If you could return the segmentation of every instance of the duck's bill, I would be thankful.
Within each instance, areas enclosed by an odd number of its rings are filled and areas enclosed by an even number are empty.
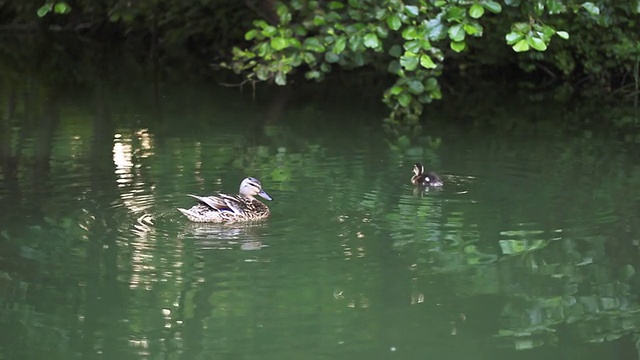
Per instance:
[[[257,194],[265,199],[270,201],[273,199],[264,191],[262,191]]]

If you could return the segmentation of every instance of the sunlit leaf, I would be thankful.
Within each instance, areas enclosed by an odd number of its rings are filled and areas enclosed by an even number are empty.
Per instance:
[[[409,56],[405,55],[400,57],[400,63],[407,71],[411,71],[415,70],[419,62],[419,58],[415,56]]]
[[[600,14],[600,9],[598,6],[591,2],[586,2],[581,5],[581,6],[591,14],[591,15],[596,16]]]
[[[419,41],[417,40],[413,40],[407,42],[403,45],[404,49],[410,52],[415,54],[421,51],[422,49],[422,47]]]
[[[459,52],[463,51],[466,47],[466,43],[463,41],[459,42],[451,42],[450,45],[451,49],[459,53]]]
[[[402,35],[403,39],[407,40],[411,40],[415,39],[419,37],[418,32],[416,28],[412,26],[405,28],[402,33]]]
[[[278,71],[276,74],[275,81],[276,84],[281,86],[286,85],[286,73],[285,75],[282,71]]]
[[[529,50],[529,45],[526,39],[520,39],[516,44],[512,46],[513,50],[517,52],[524,52]]]
[[[532,37],[528,37],[528,44],[533,48],[536,50],[541,51],[545,51],[547,48],[547,44],[541,39],[540,38],[531,36]]]
[[[444,27],[441,21],[437,17],[436,19],[432,19],[427,22],[425,28],[427,36],[431,40],[439,40],[443,39],[446,35],[445,34]]]
[[[565,31],[557,31],[556,34],[561,38],[567,40],[565,39],[569,39],[569,33],[568,33]]]
[[[393,14],[387,18],[387,24],[390,29],[396,31],[401,28],[402,23],[398,15],[397,14]]]
[[[256,75],[258,79],[263,81],[267,80],[270,76],[270,74],[267,67],[263,65],[256,67]]]
[[[277,28],[276,28],[273,26],[267,26],[262,30],[262,34],[266,36],[267,37],[271,37],[276,35],[277,33]]]
[[[482,27],[474,21],[473,23],[467,23],[463,25],[463,27],[466,33],[473,36],[481,36],[482,34]]]
[[[515,32],[509,32],[505,37],[507,44],[512,45],[519,41],[520,40],[524,37],[523,34]]]
[[[449,38],[455,42],[459,42],[464,40],[466,34],[465,32],[462,24],[458,24],[451,26],[448,31],[449,36]]]
[[[346,47],[347,42],[347,38],[343,36],[337,38],[332,50],[335,54],[339,54],[343,52]]]
[[[390,93],[393,95],[397,95],[403,92],[404,90],[401,86],[395,85],[390,89]]]
[[[324,52],[325,48],[320,42],[317,38],[307,38],[304,40],[303,47],[306,50],[317,52]]]
[[[58,14],[65,14],[70,12],[71,11],[71,7],[65,2],[57,2],[54,6],[54,12]]]
[[[381,45],[378,36],[374,33],[369,33],[364,36],[364,43],[365,47],[372,48],[377,48]]]
[[[499,13],[503,10],[499,2],[493,1],[489,0],[491,1],[487,1],[483,2],[483,6],[488,10],[494,13]]]
[[[425,54],[425,55],[420,56],[420,65],[425,68],[430,69],[436,68],[436,66],[437,66],[429,56]]]
[[[37,15],[40,17],[43,17],[47,15],[48,13],[52,11],[53,7],[53,4],[51,3],[41,6],[37,11]]]
[[[251,29],[253,30],[249,30],[245,35],[245,40],[249,41],[255,38],[257,34],[258,33],[256,29]]]
[[[288,43],[285,38],[279,37],[275,37],[271,39],[270,43],[273,48],[277,51],[279,51],[285,49],[287,46],[288,48]]]
[[[469,15],[473,18],[477,19],[481,17],[484,13],[484,7],[481,5],[477,3],[474,3],[469,9]]]
[[[405,8],[407,14],[413,17],[417,16],[419,14],[419,10],[417,6],[410,5],[406,5]]]
[[[288,9],[286,5],[280,3],[277,7],[276,12],[279,18],[280,22],[280,24],[284,25],[288,24],[291,20],[292,16]]]

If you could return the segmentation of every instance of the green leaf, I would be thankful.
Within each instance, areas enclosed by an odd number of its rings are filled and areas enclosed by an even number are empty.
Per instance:
[[[558,14],[566,12],[566,7],[561,1],[555,0],[547,0],[546,3],[548,9],[548,13],[551,15]]]
[[[374,49],[380,47],[381,44],[379,40],[377,35],[374,33],[369,33],[364,36],[364,46],[370,48]]]
[[[419,53],[422,49],[422,47],[419,41],[417,40],[410,40],[412,41],[405,42],[405,44],[403,46],[405,50],[415,54]]]
[[[410,5],[406,5],[405,8],[406,13],[410,16],[415,17],[419,15],[419,10],[417,6]]]
[[[420,65],[425,68],[427,69],[431,69],[436,68],[437,65],[434,63],[430,56],[429,56],[425,54],[421,56],[420,57]]]
[[[598,6],[591,2],[586,2],[581,5],[587,12],[594,16],[598,16],[600,14],[600,10]]]
[[[466,35],[462,24],[458,24],[451,26],[448,31],[449,36],[451,40],[455,42],[459,42],[464,40]]]
[[[329,3],[329,8],[332,10],[336,10],[344,8],[344,4],[340,2],[336,1],[333,1]]]
[[[282,71],[278,71],[275,78],[275,82],[276,84],[281,86],[286,85],[286,73],[285,75]]]
[[[343,52],[346,47],[347,42],[347,38],[343,36],[339,37],[338,37],[333,47],[333,50],[332,50],[335,54],[339,54]]]
[[[389,28],[390,29],[395,31],[399,30],[402,24],[402,23],[399,16],[397,14],[393,14],[387,18],[387,24]]]
[[[340,59],[339,55],[336,54],[331,51],[329,51],[325,53],[325,60],[330,63],[335,63],[339,61]]]
[[[538,51],[545,51],[547,48],[547,44],[541,39],[540,38],[531,36],[532,37],[528,37],[528,44],[533,48]]]
[[[416,69],[419,62],[419,58],[416,56],[410,56],[414,54],[409,55],[408,57],[406,53],[405,54],[405,55],[400,57],[400,64],[408,71],[412,71]]]
[[[394,60],[389,63],[387,70],[390,73],[398,75],[402,72],[402,69],[400,64],[399,61],[395,60]]]
[[[488,10],[496,14],[501,12],[502,10],[501,4],[495,1],[487,1],[483,3],[483,6]]]
[[[314,71],[309,71],[305,74],[305,78],[309,80],[316,79],[318,79],[322,77],[322,73],[316,70],[312,70]]]
[[[310,64],[315,64],[316,62],[316,58],[314,54],[310,52],[304,52],[303,55],[303,59],[305,63]]]
[[[288,24],[291,20],[292,16],[288,9],[286,5],[280,3],[277,7],[276,12],[279,18],[280,24],[284,25]]]
[[[414,94],[417,95],[422,94],[420,93],[424,92],[424,86],[421,81],[415,80],[413,80],[409,82],[408,87],[409,91]]]
[[[315,52],[323,52],[327,49],[323,46],[317,38],[310,37],[312,38],[307,38],[304,40],[303,47],[306,51],[307,50]]]
[[[399,104],[404,107],[407,107],[410,103],[412,98],[410,94],[406,92],[403,92],[403,93],[399,95],[398,100]]]
[[[58,14],[65,14],[71,11],[71,7],[65,2],[57,2],[54,6],[54,12]]]
[[[509,32],[505,37],[507,44],[512,45],[519,41],[520,40],[524,37],[522,33],[514,32]]]
[[[469,14],[472,18],[476,19],[480,18],[484,14],[484,10],[483,6],[477,3],[474,3],[469,9]]]
[[[557,31],[556,34],[561,38],[567,40],[565,39],[569,39],[569,34],[565,31]]]
[[[284,49],[288,47],[288,43],[285,38],[279,37],[273,37],[270,42],[271,46],[274,50],[279,51]]]
[[[277,28],[274,27],[269,25],[262,30],[262,34],[267,37],[272,37],[276,35],[277,33]]]
[[[352,51],[357,53],[358,52],[364,51],[363,39],[362,36],[356,35],[350,37],[348,41],[348,45],[351,50]]]
[[[395,85],[390,89],[390,93],[393,95],[397,95],[403,92],[404,90],[401,86],[397,85]]]
[[[466,43],[463,41],[459,42],[451,42],[450,46],[452,50],[459,53],[459,52],[463,51],[466,47]]]
[[[481,36],[482,34],[482,27],[474,21],[475,22],[463,24],[463,27],[466,33],[472,36]]]
[[[263,65],[259,65],[261,66],[256,67],[256,75],[258,79],[263,81],[267,80],[270,76],[270,75],[269,71],[267,67]]]
[[[53,8],[53,4],[51,2],[40,7],[37,11],[37,13],[38,17],[42,17],[46,16],[49,12],[51,12]]]
[[[435,18],[428,21],[425,25],[426,34],[430,40],[442,40],[445,36],[444,26],[443,25],[439,18]]]
[[[412,40],[418,38],[419,36],[418,32],[416,28],[412,26],[405,28],[402,33],[402,35],[403,39],[408,40]]]
[[[447,10],[446,15],[446,20],[450,21],[451,22],[459,22],[463,21],[466,15],[466,12],[464,8],[456,6],[452,6]]]
[[[245,40],[249,41],[255,38],[258,33],[256,29],[252,29],[247,32],[244,37],[245,39]]]
[[[512,46],[513,50],[517,52],[524,52],[529,50],[529,45],[526,39],[520,39],[516,44]]]
[[[391,47],[389,50],[389,55],[396,58],[400,57],[402,53],[402,47],[399,46],[401,45],[395,44],[391,46]]]

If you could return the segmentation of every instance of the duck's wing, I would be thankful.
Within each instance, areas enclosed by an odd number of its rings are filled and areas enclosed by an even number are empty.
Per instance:
[[[232,196],[223,194],[219,194],[219,196],[200,196],[189,194],[188,195],[196,199],[201,203],[209,207],[214,210],[222,212],[230,212],[234,214],[238,214],[243,212],[246,207],[244,200],[237,196]]]

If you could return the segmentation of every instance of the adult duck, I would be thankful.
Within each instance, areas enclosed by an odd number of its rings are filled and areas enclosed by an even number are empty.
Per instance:
[[[273,200],[262,188],[262,184],[258,179],[251,177],[247,177],[241,182],[238,195],[232,195],[220,194],[213,196],[204,196],[188,195],[198,200],[198,203],[189,209],[178,208],[178,210],[193,222],[204,223],[230,223],[257,220],[267,218],[270,213],[269,208],[254,197],[258,195],[267,200]]]

